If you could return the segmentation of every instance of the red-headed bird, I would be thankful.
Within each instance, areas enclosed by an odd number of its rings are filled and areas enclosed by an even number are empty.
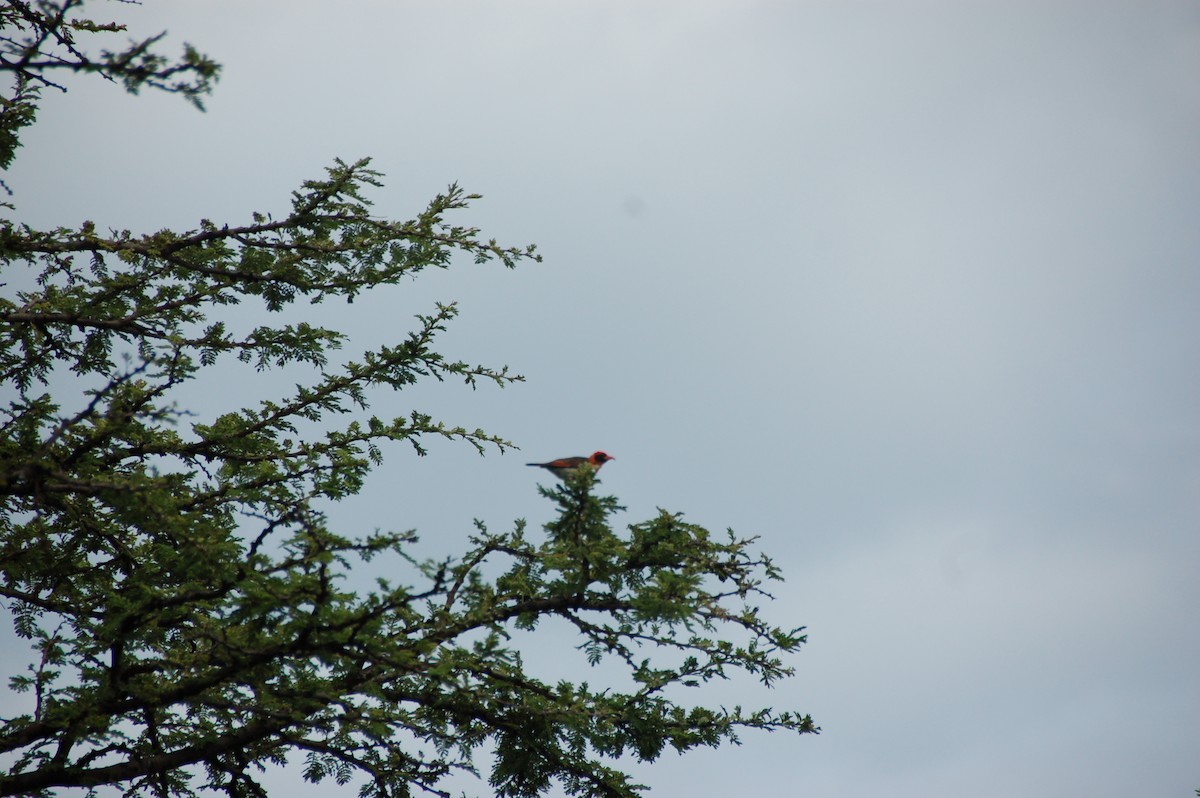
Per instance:
[[[564,479],[569,475],[578,474],[581,469],[587,468],[597,472],[606,462],[616,459],[602,451],[597,451],[589,457],[570,457],[562,458],[543,463],[530,463],[526,465],[545,468],[559,478]]]

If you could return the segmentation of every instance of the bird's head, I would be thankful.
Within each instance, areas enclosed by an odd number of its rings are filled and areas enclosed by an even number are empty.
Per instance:
[[[597,451],[591,455],[588,459],[590,463],[596,466],[599,466],[615,458],[602,451]]]

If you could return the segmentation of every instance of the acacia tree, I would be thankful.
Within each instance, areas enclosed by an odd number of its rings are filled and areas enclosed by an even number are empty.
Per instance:
[[[809,716],[687,703],[707,682],[740,670],[769,684],[792,673],[781,658],[802,644],[801,630],[776,629],[759,616],[764,581],[780,578],[772,563],[733,533],[717,536],[668,512],[618,531],[611,522],[617,500],[596,495],[592,473],[541,492],[559,511],[541,534],[475,528],[462,555],[423,563],[411,558],[409,532],[350,538],[333,529],[322,507],[356,493],[390,444],[443,437],[504,451],[512,443],[415,413],[389,419],[368,414],[372,389],[396,389],[430,378],[506,384],[521,378],[501,369],[446,360],[432,346],[456,310],[439,304],[403,338],[337,364],[330,356],[347,341],[342,332],[315,324],[276,322],[236,334],[214,316],[238,304],[275,313],[295,304],[349,299],[461,257],[513,266],[535,251],[499,245],[445,219],[475,198],[453,186],[409,222],[376,218],[365,195],[381,184],[367,162],[338,163],[294,193],[288,213],[180,232],[100,234],[91,224],[42,232],[11,220],[0,222],[4,291],[0,298],[0,380],[9,399],[0,416],[0,589],[17,635],[29,644],[28,667],[10,678],[27,706],[0,719],[0,795],[51,795],[61,788],[119,787],[126,795],[186,796],[213,790],[236,796],[265,795],[260,773],[267,764],[302,760],[308,780],[360,781],[367,796],[448,795],[447,776],[474,771],[481,747],[490,752],[488,779],[500,796],[538,796],[556,782],[573,795],[631,796],[641,789],[619,768],[623,757],[652,762],[665,750],[721,745],[744,728],[815,732]],[[1,11],[0,66],[15,78],[4,104],[0,157],[7,165],[53,69],[93,72],[111,79],[178,92],[195,102],[210,89],[219,67],[189,47],[177,62],[156,54],[157,36],[118,54],[88,55],[76,39],[120,31],[120,25],[79,18],[80,1],[8,2]],[[308,363],[315,378],[286,396],[228,410],[201,424],[178,406],[189,384],[227,361],[261,369]],[[542,679],[523,663],[517,636],[550,618],[573,627],[578,655],[593,664],[609,661],[624,672],[621,688]],[[353,590],[346,577],[356,562],[383,557],[404,579]],[[30,289],[9,290],[15,276]]]

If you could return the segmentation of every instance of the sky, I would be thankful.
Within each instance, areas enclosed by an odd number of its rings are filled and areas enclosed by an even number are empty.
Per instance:
[[[410,218],[451,181],[485,196],[457,218],[508,244],[536,243],[545,260],[512,270],[464,263],[343,309],[321,306],[317,319],[349,331],[359,351],[402,337],[412,316],[454,299],[461,310],[440,351],[468,361],[510,366],[527,380],[503,390],[438,384],[380,398],[374,410],[388,417],[418,409],[511,439],[521,451],[479,457],[469,446],[436,443],[422,460],[397,446],[358,498],[330,509],[347,530],[417,529],[429,557],[461,550],[476,517],[495,529],[551,517],[528,462],[603,449],[618,458],[603,470],[603,486],[628,508],[619,523],[643,521],[663,506],[709,528],[754,536],[785,573],[766,614],[779,625],[809,629],[793,678],[769,691],[746,679],[717,686],[701,700],[811,712],[821,736],[744,734],[742,744],[634,768],[654,796],[793,794],[827,798],[1192,796],[1200,781],[1200,62],[1200,5],[1182,0],[986,0],[361,2],[152,0],[117,10],[138,34],[168,30],[170,47],[188,40],[226,67],[203,115],[176,98],[75,80],[68,95],[49,94],[6,179],[22,220],[39,227],[82,222],[140,231],[248,221],[251,211],[284,212],[291,191],[338,158],[372,157],[387,185],[371,195],[380,217]],[[251,376],[201,387],[195,409],[208,414],[294,379]]]

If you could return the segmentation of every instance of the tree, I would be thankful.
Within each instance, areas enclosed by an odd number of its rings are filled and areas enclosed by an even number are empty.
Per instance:
[[[479,752],[492,750],[489,780],[501,796],[534,796],[558,781],[572,795],[630,796],[640,790],[620,768],[620,756],[652,762],[669,746],[680,751],[736,740],[741,728],[817,732],[808,715],[687,705],[685,696],[737,670],[769,684],[792,673],[782,658],[803,644],[802,630],[777,629],[759,616],[765,581],[780,578],[772,562],[731,532],[719,537],[669,511],[620,531],[613,527],[616,499],[597,495],[590,472],[541,493],[559,509],[542,534],[529,535],[522,521],[500,534],[478,523],[462,556],[417,562],[408,553],[413,535],[386,531],[355,540],[334,530],[322,508],[356,493],[390,444],[405,442],[421,453],[428,437],[463,440],[482,452],[513,445],[487,432],[452,426],[419,413],[388,419],[368,414],[370,394],[430,378],[506,384],[520,378],[506,370],[446,360],[433,347],[457,309],[439,304],[400,341],[336,363],[345,335],[313,322],[265,323],[239,334],[218,318],[226,308],[252,303],[272,317],[299,303],[346,300],[465,256],[511,266],[536,255],[532,247],[503,247],[445,219],[475,198],[453,185],[410,222],[373,217],[366,193],[382,184],[366,160],[335,165],[293,194],[289,213],[181,232],[100,234],[92,224],[42,232],[12,221],[0,221],[0,252],[6,277],[20,276],[33,287],[0,295],[0,377],[12,397],[0,418],[0,590],[18,636],[29,643],[29,666],[10,680],[26,697],[27,711],[0,719],[1,795],[48,795],[58,788],[118,787],[128,795],[185,796],[207,791],[257,797],[264,765],[301,759],[308,780],[361,781],[367,796],[448,795],[446,776],[474,769]],[[121,31],[120,26],[72,17],[81,2],[6,2],[0,64],[15,77],[1,124],[10,157],[53,67],[184,93],[193,103],[210,90],[218,66],[190,48],[174,63],[156,54],[157,36],[120,55],[87,56],[75,38]],[[228,411],[203,424],[178,405],[190,382],[231,363],[264,370],[305,363],[318,375],[291,395]],[[544,679],[522,662],[520,637],[553,620],[572,628],[582,657],[621,669],[621,688]],[[356,563],[387,557],[409,577],[356,591],[347,576]]]
[[[76,16],[83,9],[86,0],[5,0],[0,10],[0,69],[13,75],[11,94],[0,98],[0,169],[7,169],[14,159],[21,130],[35,122],[37,101],[43,87],[66,92],[66,88],[52,77],[65,72],[97,74],[108,80],[121,83],[133,94],[145,86],[178,94],[202,110],[202,97],[210,92],[219,76],[220,65],[187,44],[180,59],[172,61],[155,50],[165,33],[129,43],[121,50],[104,49],[95,55],[87,51],[76,41],[79,35],[123,32],[125,28],[117,23]]]

